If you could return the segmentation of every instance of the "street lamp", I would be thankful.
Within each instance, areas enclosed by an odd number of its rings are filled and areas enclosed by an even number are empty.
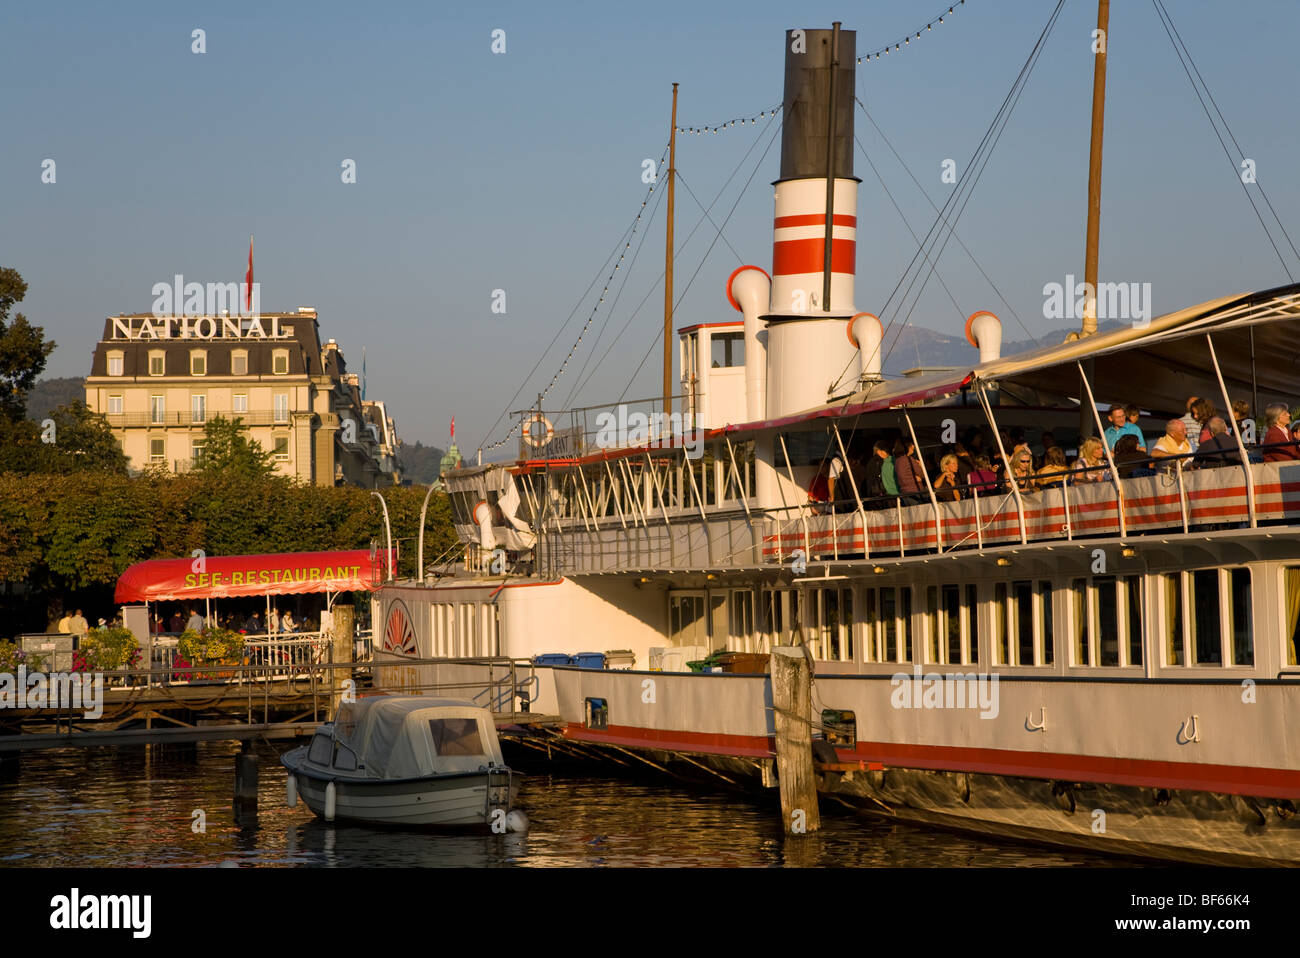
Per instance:
[[[387,548],[386,558],[387,572],[387,581],[393,581],[392,543],[391,528],[387,506],[385,501],[381,494],[376,491],[372,491],[371,495],[379,499],[383,510],[385,524]]]

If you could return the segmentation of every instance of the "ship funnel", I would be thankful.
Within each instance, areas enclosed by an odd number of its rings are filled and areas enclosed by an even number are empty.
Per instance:
[[[727,282],[726,291],[729,303],[744,316],[746,417],[751,422],[763,419],[765,415],[766,395],[766,338],[760,318],[769,300],[771,281],[766,272],[756,266],[742,266],[733,272]]]
[[[1000,358],[1002,339],[1002,326],[1000,321],[993,313],[986,311],[977,311],[968,318],[965,327],[966,339],[979,350],[979,362],[986,363]]]
[[[846,329],[849,341],[859,352],[860,383],[878,382],[883,380],[882,370],[882,353],[883,327],[878,317],[869,313],[857,313],[850,321]]]

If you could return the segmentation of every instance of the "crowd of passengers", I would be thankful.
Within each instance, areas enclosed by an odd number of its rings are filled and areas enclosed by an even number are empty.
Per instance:
[[[1021,427],[1002,431],[996,442],[988,428],[970,427],[954,443],[941,445],[931,457],[920,456],[910,437],[899,433],[879,439],[864,453],[856,441],[850,446],[848,467],[863,503],[873,508],[888,508],[898,498],[905,506],[929,501],[927,478],[940,502],[1011,492],[1011,476],[1022,495],[1069,485],[1113,481],[1105,449],[1110,448],[1119,478],[1154,476],[1157,472],[1240,465],[1243,446],[1250,462],[1300,460],[1300,421],[1292,423],[1289,408],[1280,402],[1266,406],[1262,425],[1251,419],[1249,403],[1235,400],[1229,416],[1221,415],[1211,400],[1199,396],[1188,399],[1186,416],[1168,420],[1162,434],[1152,442],[1138,423],[1141,413],[1135,404],[1111,405],[1103,438],[1085,437],[1074,450],[1062,449],[1051,432],[1043,432],[1035,452]],[[821,504],[853,502],[853,490],[841,456],[833,452],[822,465],[808,490],[811,501]]]

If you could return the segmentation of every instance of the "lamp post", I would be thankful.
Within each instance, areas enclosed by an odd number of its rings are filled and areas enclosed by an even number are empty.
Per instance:
[[[431,484],[424,499],[421,511],[418,536],[418,582],[423,585],[425,581],[424,552],[424,532],[427,509],[431,495],[435,489],[435,485]]]
[[[384,499],[380,493],[372,490],[371,495],[379,499],[383,510],[385,525],[387,549],[386,555],[387,575],[387,581],[393,581],[392,545],[391,528],[388,510]]]

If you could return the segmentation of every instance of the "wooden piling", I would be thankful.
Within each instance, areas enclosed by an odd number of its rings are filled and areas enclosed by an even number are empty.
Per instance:
[[[258,797],[259,773],[259,761],[249,742],[245,741],[235,759],[235,800],[237,804],[242,803],[256,804]]]
[[[776,747],[776,761],[784,827],[786,834],[803,834],[819,831],[820,823],[812,750],[811,697],[811,664],[802,646],[779,646],[773,648],[771,659],[771,681]]]
[[[339,603],[333,606],[332,660],[336,664],[353,662],[353,645],[355,610],[352,605]],[[343,694],[344,682],[353,679],[352,670],[345,668],[334,667],[330,678],[331,694],[331,716],[337,716],[340,702]]]

